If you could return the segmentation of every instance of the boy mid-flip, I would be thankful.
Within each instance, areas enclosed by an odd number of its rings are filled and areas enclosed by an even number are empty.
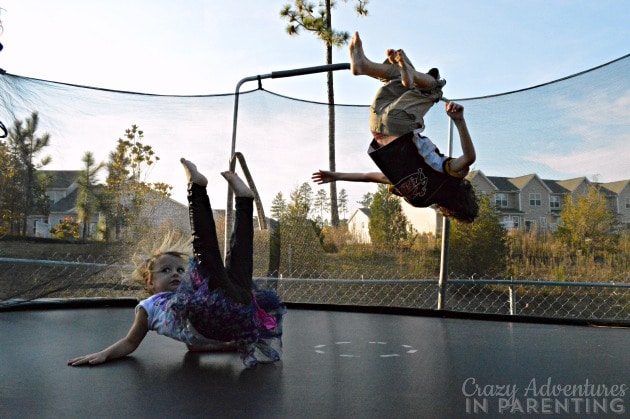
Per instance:
[[[424,129],[424,116],[433,105],[442,98],[442,91],[445,81],[440,78],[438,70],[434,68],[425,73],[417,72],[402,50],[387,49],[387,59],[382,63],[373,62],[365,56],[359,34],[355,32],[349,47],[350,52],[351,70],[354,75],[366,75],[386,82],[377,92],[370,108],[370,129],[373,139],[367,152],[382,172],[352,173],[321,171],[313,173],[312,179],[319,184],[340,180],[391,184],[390,190],[403,198],[410,204],[416,207],[438,206],[443,215],[465,222],[471,222],[478,216],[478,201],[471,184],[465,177],[476,158],[475,149],[464,118],[464,107],[451,101],[446,104],[446,112],[457,128],[463,153],[459,158],[444,157],[428,137],[421,135]]]

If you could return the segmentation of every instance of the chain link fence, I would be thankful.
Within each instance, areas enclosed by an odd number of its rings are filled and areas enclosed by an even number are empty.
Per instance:
[[[444,309],[455,312],[491,315],[515,315],[543,318],[622,322],[630,322],[630,284],[620,283],[538,281],[511,279],[449,279],[444,286]],[[71,255],[50,254],[47,259],[24,259],[0,257],[0,309],[39,299],[111,298],[145,298],[142,284],[129,282],[132,265],[122,263],[116,258],[104,256],[92,257],[88,256],[73,260]],[[260,265],[255,280],[260,287],[274,287],[284,301],[291,303],[410,308],[436,310],[440,287],[437,279],[361,279],[360,275],[352,278],[318,278],[313,271],[295,271],[288,277],[272,277],[260,275]]]

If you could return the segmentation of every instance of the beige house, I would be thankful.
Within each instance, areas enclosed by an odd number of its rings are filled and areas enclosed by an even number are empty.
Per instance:
[[[572,189],[585,191],[588,186],[586,178],[561,182],[552,180],[542,179],[537,174],[531,174],[514,178],[487,176],[482,171],[474,171],[469,174],[469,179],[480,193],[490,196],[500,214],[500,223],[507,231],[522,229],[526,231],[538,231],[555,230],[558,224],[563,201],[566,196],[572,194],[571,190],[562,185],[566,182]]]
[[[401,201],[402,210],[410,224],[411,230],[416,233],[425,233],[432,234],[437,237],[441,231],[443,218],[440,212],[433,207],[421,208],[417,208],[412,206],[402,199]]]
[[[50,211],[48,215],[30,215],[27,220],[28,226],[28,235],[39,237],[51,237],[50,229],[68,217],[76,221],[78,217],[76,203],[78,187],[77,180],[82,171],[43,171],[51,176],[52,182],[46,192],[50,202]],[[159,228],[164,226],[184,232],[190,231],[188,207],[172,199],[160,197],[156,195],[148,195],[145,204],[140,213],[140,218],[147,223],[147,228]],[[88,237],[92,237],[96,232],[101,214],[95,214],[88,226]],[[82,224],[79,231],[82,231]]]
[[[619,218],[623,225],[623,229],[630,230],[630,180],[622,180],[622,181],[603,183],[599,184],[603,193],[605,193],[608,200],[609,209],[614,212]]]
[[[555,231],[560,220],[560,216],[566,197],[585,196],[590,187],[595,187],[607,197],[609,209],[615,213],[624,229],[630,230],[630,180],[605,183],[591,182],[585,177],[562,180],[541,179],[535,174],[512,178],[502,177],[485,176],[480,170],[470,173],[469,178],[478,191],[487,195],[491,195],[495,204],[501,215],[501,223],[507,230],[518,229],[523,229],[527,231]]]
[[[556,230],[560,221],[560,216],[566,197],[584,196],[593,185],[607,197],[609,209],[616,214],[624,229],[630,230],[630,180],[605,183],[594,183],[584,177],[562,180],[541,179],[536,173],[513,178],[493,176],[489,176],[478,170],[470,173],[468,178],[480,193],[490,196],[498,211],[501,225],[508,231],[519,230],[542,232]],[[402,200],[402,208],[413,230],[418,233],[429,233],[438,235],[442,228],[442,217],[439,211],[433,207],[423,208],[414,208]],[[360,209],[355,212],[349,221],[350,232],[358,243],[369,243],[369,213]],[[366,236],[368,241],[364,241]]]
[[[371,239],[369,233],[369,221],[371,216],[371,212],[369,208],[362,207],[356,210],[351,216],[348,221],[348,229],[351,236],[356,243],[367,244],[371,243]]]

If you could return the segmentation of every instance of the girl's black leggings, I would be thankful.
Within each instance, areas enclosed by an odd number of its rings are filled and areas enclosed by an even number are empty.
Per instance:
[[[253,198],[241,197],[235,197],[235,221],[224,266],[219,246],[214,218],[206,188],[190,182],[188,189],[189,214],[193,241],[193,253],[203,276],[207,278],[209,291],[220,288],[224,291],[227,297],[242,304],[249,304],[252,300],[253,276]]]

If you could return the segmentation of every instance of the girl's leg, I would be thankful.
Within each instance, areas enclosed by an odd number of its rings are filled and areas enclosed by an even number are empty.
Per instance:
[[[243,197],[235,197],[235,220],[229,248],[226,257],[226,268],[230,280],[240,288],[244,289],[251,293],[253,283],[252,279],[253,271],[253,198]]]
[[[207,278],[209,289],[223,288],[229,284],[227,273],[224,267],[218,243],[212,211],[206,189],[207,181],[205,177],[198,172],[195,165],[185,159],[181,159],[189,181],[188,191],[189,213],[193,243],[193,252],[203,276]]]
[[[226,269],[230,280],[241,292],[244,298],[246,294],[251,299],[253,283],[252,279],[253,269],[253,208],[254,194],[240,178],[234,172],[223,172],[222,174],[228,182],[235,195],[235,216],[234,225],[230,241],[230,245],[226,255]]]

